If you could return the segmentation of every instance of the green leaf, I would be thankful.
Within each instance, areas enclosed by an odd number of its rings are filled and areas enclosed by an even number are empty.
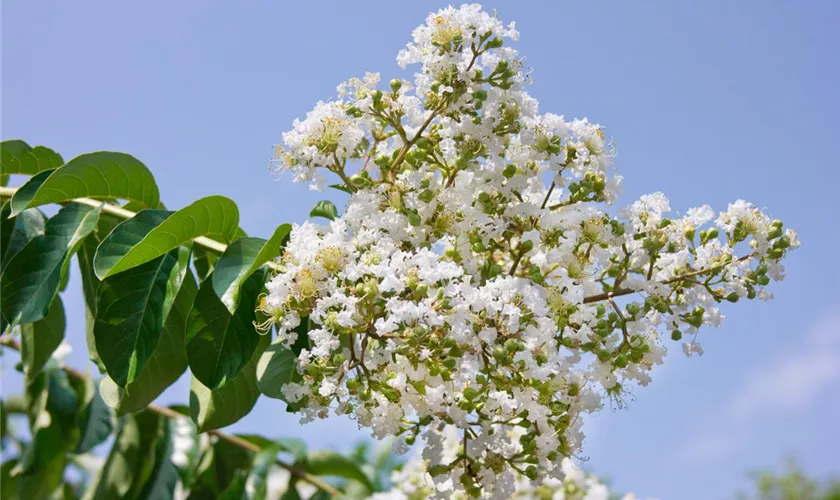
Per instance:
[[[357,481],[365,486],[369,492],[373,492],[373,486],[369,478],[358,465],[348,458],[336,452],[327,450],[317,450],[309,453],[306,462],[306,467],[308,471],[316,475],[335,476]]]
[[[295,485],[297,483],[290,481],[287,489],[284,493],[280,498],[280,500],[301,500],[300,494],[298,492]],[[315,497],[313,496],[310,500]]]
[[[236,376],[251,359],[259,342],[260,336],[254,325],[256,318],[255,305],[264,281],[264,272],[259,272],[250,276],[243,285],[239,302],[235,312],[231,314],[215,293],[210,280],[204,282],[198,292],[187,327],[187,355],[192,373],[202,384],[211,389],[219,388]]]
[[[76,418],[77,424],[80,430],[80,436],[74,451],[75,454],[85,454],[103,442],[109,437],[114,427],[114,420],[112,411],[105,403],[98,391],[96,385],[91,377],[85,376],[83,380],[79,381],[77,391],[82,402],[82,407]]]
[[[302,380],[302,376],[296,371],[296,356],[293,351],[284,347],[281,339],[275,339],[262,355],[257,366],[257,381],[260,392],[269,397],[286,401],[285,397],[282,392],[282,387],[287,383]]]
[[[120,221],[115,217],[105,214],[101,214],[98,226],[82,243],[77,254],[85,306],[86,328],[86,337],[89,359],[95,363],[101,373],[105,373],[106,369],[100,358],[96,349],[94,335],[96,294],[100,281],[93,271],[93,259],[96,249],[103,239]]]
[[[240,238],[231,243],[215,265],[215,269],[212,276],[214,290],[230,312],[233,312],[238,301],[239,291],[243,282],[265,263],[273,260],[281,254],[284,242],[291,230],[291,225],[283,224],[277,228],[271,238],[267,241],[260,238]]]
[[[193,262],[199,284],[212,275],[219,257],[219,255],[200,246],[196,246],[194,250]]]
[[[227,242],[232,241],[238,232],[239,213],[236,204],[231,200],[222,196],[211,196],[203,198],[159,221],[152,227],[148,227],[151,219],[143,221],[147,224],[128,224],[133,220],[138,218],[143,212],[116,227],[112,233],[108,235],[98,250],[94,259],[94,267],[100,279],[116,274],[149,261],[200,236],[215,237]]]
[[[44,234],[44,229],[46,218],[38,209],[28,209],[15,217],[9,218],[11,208],[7,201],[0,210],[0,259],[2,263],[1,268],[30,241],[36,237]]]
[[[7,140],[0,142],[0,171],[3,175],[16,174],[34,175],[41,171],[56,168],[62,165],[64,162],[61,156],[53,150],[43,146],[30,147],[27,143],[21,140]]]
[[[17,493],[17,476],[12,475],[12,471],[17,467],[18,461],[17,457],[2,461],[4,462],[0,466],[0,498],[6,499],[17,498],[21,498]]]
[[[40,372],[64,338],[66,324],[64,308],[60,297],[56,296],[50,306],[46,317],[34,322],[21,325],[21,361],[23,365],[27,381],[31,381]]]
[[[300,382],[304,377],[296,370],[296,359],[302,350],[309,347],[309,339],[308,335],[309,325],[309,318],[301,318],[301,324],[296,328],[297,339],[290,349],[286,348],[280,338],[273,341],[262,355],[257,366],[257,373],[258,387],[261,393],[269,397],[287,402],[287,411],[294,412],[305,404],[306,400],[290,403],[282,392],[282,387],[288,382]]]
[[[93,260],[93,269],[98,279],[104,279],[106,275],[105,271],[113,267],[130,249],[143,240],[146,235],[170,216],[172,212],[156,209],[147,209],[139,212],[132,218],[118,222],[116,226],[102,238],[101,242],[97,248]]]
[[[154,400],[183,374],[188,364],[186,354],[186,325],[197,291],[197,285],[191,272],[187,268],[186,273],[175,300],[165,321],[163,330],[157,346],[145,367],[134,380],[122,388],[109,377],[105,377],[100,384],[100,391],[105,402],[120,415],[141,410]]]
[[[211,447],[207,449],[201,458],[195,481],[190,486],[190,493],[189,500],[217,499],[221,497],[224,492],[231,493],[237,489],[240,479],[247,477],[247,472],[250,468],[253,460],[254,453],[223,440],[217,440]]]
[[[94,334],[96,348],[111,378],[119,385],[124,387],[135,379],[145,366],[157,347],[168,310],[175,298],[174,294],[166,294],[173,273],[182,273],[186,266],[188,253],[175,249],[127,272],[107,278],[101,282],[97,292]]]
[[[284,452],[292,454],[296,460],[305,460],[307,453],[307,444],[303,439],[297,438],[284,438],[270,439],[259,435],[251,434],[236,434],[236,436],[241,438],[262,448],[267,448],[271,446],[278,447],[278,452]]]
[[[303,439],[297,438],[278,438],[273,441],[281,447],[281,451],[287,452],[293,455],[297,461],[305,459],[307,452],[307,444]]]
[[[269,342],[269,335],[260,337],[258,346],[247,365],[241,370],[239,374],[220,388],[212,390],[202,384],[196,377],[192,377],[190,401],[190,410],[192,418],[201,433],[229,425],[237,421],[250,412],[259,397],[259,392],[256,385],[256,365],[262,353]]]
[[[12,212],[13,216],[25,209],[52,203],[60,203],[83,197],[110,199],[124,199],[138,202],[149,208],[156,208],[159,202],[159,190],[149,169],[135,158],[127,154],[114,152],[95,152],[78,156],[52,172],[46,177],[42,177],[46,170],[33,177],[16,192],[11,201]]]
[[[256,454],[247,482],[249,485],[247,497],[250,500],[262,500],[266,499],[267,494],[268,476],[271,468],[275,466],[278,453],[282,451],[281,446],[274,444],[270,444]]]
[[[321,217],[326,218],[330,220],[334,220],[337,216],[337,210],[334,204],[326,199],[315,204],[310,213],[310,217]]]
[[[28,386],[27,391],[29,402],[29,415],[32,438],[14,471],[18,476],[17,492],[20,498],[45,498],[59,487],[62,482],[67,453],[76,442],[78,431],[75,426],[75,413],[78,407],[76,395],[63,371],[58,369],[43,370]]]
[[[37,209],[30,209],[23,212],[18,216],[9,218],[10,206],[6,201],[0,210],[0,274],[12,257],[16,254],[33,239],[44,234],[45,216]],[[7,323],[4,315],[0,314],[0,334],[6,330]]]
[[[354,192],[352,189],[347,186],[343,184],[332,184],[334,185],[329,185],[330,188],[333,188],[344,192],[349,194],[353,194]]]
[[[116,438],[108,457],[100,472],[86,492],[83,498],[87,500],[108,500],[116,498],[133,498],[139,494],[154,470],[158,442],[167,430],[166,418],[149,411],[124,416],[117,432]]]
[[[34,238],[9,261],[0,279],[0,293],[3,297],[2,306],[2,314],[8,323],[19,324],[35,321],[44,318],[60,284],[62,271],[69,256],[76,251],[81,242],[96,226],[99,216],[99,210],[81,204],[70,204],[62,209],[47,222],[44,235]]]
[[[136,498],[140,499],[157,500],[174,499],[176,488],[182,472],[172,459],[174,453],[183,453],[175,450],[174,443],[179,425],[178,420],[189,420],[185,417],[177,419],[168,419],[164,427],[162,435],[158,441],[155,452],[154,467],[142,491]]]

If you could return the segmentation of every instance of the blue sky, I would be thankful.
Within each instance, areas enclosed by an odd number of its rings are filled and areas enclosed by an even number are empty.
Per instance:
[[[788,259],[788,279],[775,289],[776,301],[729,306],[724,327],[700,334],[706,355],[686,360],[676,343],[649,387],[636,389],[628,410],[607,409],[590,424],[585,467],[608,477],[617,488],[667,499],[725,498],[744,482],[745,470],[777,465],[790,453],[814,474],[840,473],[840,304],[837,297],[838,199],[840,143],[840,70],[837,64],[839,4],[832,1],[486,2],[505,21],[516,21],[523,38],[517,45],[533,72],[532,94],[540,100],[542,110],[600,122],[618,146],[617,166],[626,179],[622,205],[649,191],[665,191],[677,211],[708,202],[719,209],[737,198],[749,199],[800,232],[803,246]],[[282,132],[318,100],[331,98],[337,83],[370,70],[381,72],[384,80],[401,74],[394,57],[429,11],[445,6],[437,2],[78,2],[6,0],[2,13],[2,136],[50,146],[68,158],[97,149],[133,153],[154,171],[166,205],[177,209],[204,195],[222,194],[239,202],[243,227],[252,235],[268,236],[280,222],[302,222],[321,195],[270,174],[266,165]],[[261,399],[255,411],[232,429],[275,436],[301,435],[317,446],[344,448],[364,436],[350,420],[335,419],[301,427],[278,400]],[[70,363],[86,366],[80,293],[68,298],[69,340],[77,346]],[[162,397],[163,402],[188,402],[188,381],[182,380]],[[8,362],[4,368],[4,392],[21,387]],[[70,287],[80,287],[77,274]]]

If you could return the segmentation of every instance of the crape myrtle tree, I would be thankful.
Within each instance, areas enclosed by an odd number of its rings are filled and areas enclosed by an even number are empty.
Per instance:
[[[707,205],[673,215],[663,193],[649,194],[613,214],[604,209],[617,201],[622,178],[613,169],[614,148],[601,125],[539,111],[537,100],[524,92],[530,77],[512,43],[519,32],[472,4],[431,14],[396,60],[414,73],[382,85],[375,72],[341,83],[334,98],[320,103],[284,135],[272,164],[318,190],[327,185],[350,194],[342,215],[331,202],[317,202],[311,214],[327,223],[281,224],[267,240],[244,235],[234,201],[213,195],[174,212],[165,208],[148,167],[127,153],[95,152],[66,161],[48,148],[11,140],[2,143],[2,178],[16,173],[32,176],[18,188],[2,187],[2,344],[19,352],[26,394],[3,399],[3,422],[19,413],[29,424],[27,437],[4,425],[3,494],[25,497],[260,498],[273,494],[268,481],[280,469],[288,479],[285,499],[302,495],[398,498],[486,498],[607,497],[606,488],[573,466],[584,441],[583,415],[622,401],[630,387],[649,384],[652,367],[663,362],[669,338],[689,356],[702,354],[697,331],[721,324],[723,304],[773,297],[765,287],[785,276],[781,260],[799,244],[795,233],[742,199],[717,214]],[[304,421],[347,414],[378,439],[392,438],[399,453],[423,445],[420,455],[396,475],[396,487],[385,492],[390,461],[309,450],[301,439],[227,435],[218,430],[250,413],[260,395],[280,399]],[[87,312],[87,349],[102,376],[98,378],[63,365],[64,313],[61,298],[72,257],[78,258]],[[152,401],[189,368],[192,381],[188,407],[159,408]],[[93,449],[106,441],[111,445],[101,468],[85,468]],[[61,208],[49,219],[40,208],[52,203]]]

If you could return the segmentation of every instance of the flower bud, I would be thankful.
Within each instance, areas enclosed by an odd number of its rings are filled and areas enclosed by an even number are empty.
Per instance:
[[[506,350],[501,347],[496,347],[494,350],[493,355],[494,359],[501,364],[504,364],[507,354]]]
[[[525,347],[523,343],[515,339],[508,339],[504,345],[505,349],[510,352],[517,352],[524,351]]]
[[[394,78],[396,79],[392,79],[389,83],[391,89],[394,93],[398,92],[402,85],[402,81],[399,79]]]

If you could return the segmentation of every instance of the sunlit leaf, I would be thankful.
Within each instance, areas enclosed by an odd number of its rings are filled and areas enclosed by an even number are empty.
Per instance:
[[[109,199],[123,199],[136,201],[150,208],[156,208],[159,202],[159,190],[149,169],[135,158],[127,154],[114,152],[95,152],[78,156],[62,166],[51,171],[43,171],[33,177],[16,192],[11,201],[12,214],[16,214],[27,208],[53,203],[60,203],[83,197]]]

